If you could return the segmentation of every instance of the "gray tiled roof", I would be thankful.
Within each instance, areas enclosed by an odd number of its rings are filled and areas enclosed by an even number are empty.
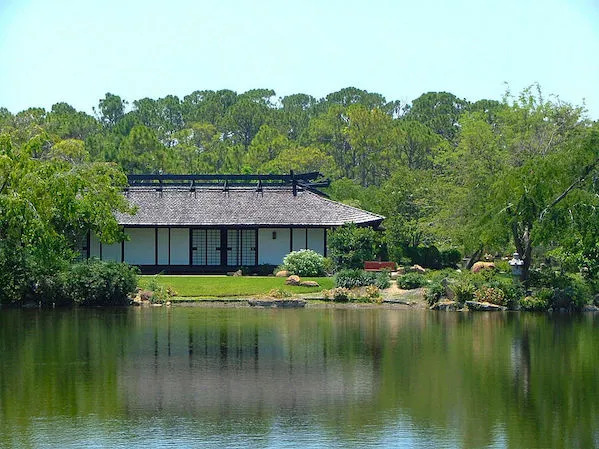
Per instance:
[[[213,188],[199,188],[194,192],[188,189],[166,188],[161,192],[146,188],[132,187],[126,194],[130,203],[139,208],[134,216],[117,213],[117,219],[121,225],[154,226],[293,226],[339,226],[349,222],[377,226],[385,217],[327,199],[311,191],[299,189],[295,197],[290,188],[264,188],[261,192],[248,188],[231,188],[227,191]]]

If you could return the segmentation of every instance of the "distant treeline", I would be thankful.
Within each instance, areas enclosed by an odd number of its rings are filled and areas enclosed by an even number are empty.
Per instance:
[[[116,162],[128,173],[144,173],[283,172],[292,169],[299,171],[319,170],[334,179],[345,177],[365,186],[382,184],[397,167],[404,166],[414,169],[432,168],[434,155],[446,145],[455,145],[461,116],[468,111],[480,111],[492,118],[494,112],[503,105],[499,101],[485,100],[472,103],[445,92],[424,94],[409,104],[386,100],[382,95],[354,88],[346,88],[320,99],[302,93],[276,98],[274,90],[256,89],[240,94],[230,90],[193,92],[182,99],[171,95],[156,100],[148,98],[133,101],[131,105],[117,95],[107,93],[94,110],[94,116],[76,110],[66,103],[56,103],[49,112],[41,108],[31,108],[13,115],[5,109],[0,109],[0,131],[15,134],[17,139],[25,140],[41,130],[47,134],[49,146],[67,138],[84,142],[86,152],[92,160]]]

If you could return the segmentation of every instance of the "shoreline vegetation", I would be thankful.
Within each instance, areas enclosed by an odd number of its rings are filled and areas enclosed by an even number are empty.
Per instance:
[[[127,174],[245,173],[268,174],[318,172],[331,181],[325,192],[330,198],[386,217],[379,231],[348,225],[327,231],[328,259],[304,255],[284,263],[289,274],[308,278],[334,274],[333,281],[322,280],[323,295],[332,302],[382,302],[390,279],[361,270],[365,261],[389,261],[404,267],[421,266],[425,270],[398,274],[401,289],[423,288],[427,306],[462,309],[464,305],[491,304],[501,309],[580,311],[599,304],[599,176],[599,123],[589,118],[584,108],[544,94],[536,84],[515,95],[508,90],[501,99],[470,101],[446,92],[426,92],[408,105],[350,86],[319,99],[301,93],[278,98],[272,89],[253,89],[246,92],[197,90],[181,99],[172,95],[157,99],[144,98],[129,102],[108,92],[91,115],[59,102],[49,110],[34,107],[15,113],[0,107],[0,305],[125,305],[137,287],[138,270],[125,264],[82,261],[86,236],[93,234],[104,244],[116,244],[127,239],[114,214],[136,212],[123,193],[128,184]],[[298,292],[273,284],[259,290],[233,292],[287,297]],[[154,302],[168,302],[178,288],[158,285],[151,289]],[[522,263],[518,280],[512,277],[503,257],[517,252]],[[497,263],[497,269],[472,274],[471,264],[489,258]],[[226,295],[224,284],[207,292]]]
[[[213,276],[167,275],[141,276],[134,305],[224,307],[249,307],[366,308],[377,307],[418,310],[465,311],[595,312],[599,310],[590,297],[581,299],[580,307],[572,307],[568,304],[538,306],[536,299],[530,295],[514,300],[507,298],[504,290],[514,289],[514,294],[521,294],[508,273],[490,270],[480,275],[480,279],[503,284],[503,290],[498,286],[489,294],[490,287],[481,286],[486,296],[479,295],[463,281],[465,277],[463,270],[434,270],[421,274],[410,273],[394,277],[386,288],[376,289],[374,285],[349,289],[345,298],[335,298],[338,281],[337,277],[314,277],[301,279],[315,283],[319,286],[307,287],[286,284],[287,278],[271,276]],[[170,291],[170,295],[164,298],[152,298],[152,292],[146,288]],[[530,302],[536,307],[529,307]],[[460,285],[458,278],[462,278]]]

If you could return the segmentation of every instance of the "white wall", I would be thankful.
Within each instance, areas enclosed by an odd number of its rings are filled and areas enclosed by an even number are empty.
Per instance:
[[[125,241],[124,248],[124,261],[131,264],[138,265],[155,265],[155,228],[130,228],[124,230],[129,237],[129,241]]]
[[[321,228],[308,228],[307,239],[307,248],[313,250],[320,254],[324,255],[324,251],[325,229]]]
[[[304,228],[294,228],[292,229],[293,235],[293,251],[298,251],[302,249],[306,249],[306,229]]]
[[[101,244],[97,236],[92,232],[90,236],[90,258],[94,257],[99,258],[101,257],[102,260],[110,260],[114,261],[121,262],[121,242],[109,245],[105,244]]]
[[[282,263],[284,256],[289,253],[290,245],[290,232],[289,228],[262,228],[258,230],[258,264],[267,264],[278,265]],[[276,234],[276,239],[271,238],[274,231]]]
[[[170,247],[171,255],[171,265],[189,265],[189,234],[190,232],[188,228],[171,228],[171,243]]]
[[[168,265],[169,237],[169,228],[158,228],[158,265]]]
[[[102,260],[109,260],[114,261],[121,262],[121,242],[109,245],[102,244]]]

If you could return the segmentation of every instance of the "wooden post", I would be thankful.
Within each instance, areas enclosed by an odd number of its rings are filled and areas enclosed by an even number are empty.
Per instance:
[[[154,237],[155,243],[154,241],[155,247],[155,266],[159,265],[158,264],[158,227],[155,227],[154,230]]]
[[[257,227],[255,230],[255,266],[258,266],[258,244],[259,242],[258,237],[258,233],[259,229]]]

